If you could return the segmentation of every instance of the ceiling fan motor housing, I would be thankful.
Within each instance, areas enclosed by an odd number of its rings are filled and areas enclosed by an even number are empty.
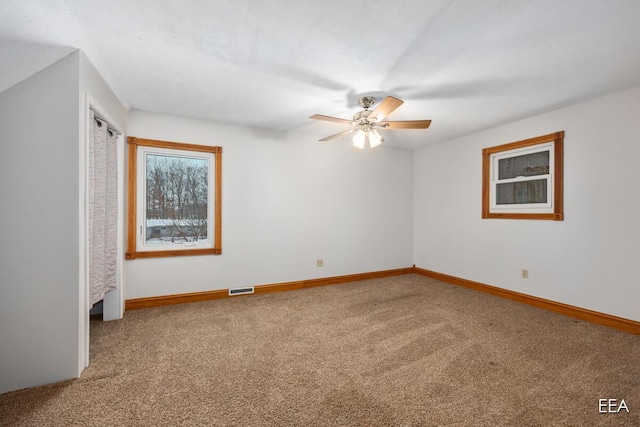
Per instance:
[[[358,102],[360,106],[364,108],[364,110],[356,113],[353,117],[351,124],[355,126],[360,126],[361,130],[366,132],[377,126],[377,117],[370,117],[372,111],[367,110],[377,101],[374,97],[368,97],[367,96],[359,98]]]
[[[371,111],[367,110],[362,110],[364,111],[357,112],[353,117],[352,124],[355,125],[361,125],[365,124],[369,122],[368,118],[371,113]]]

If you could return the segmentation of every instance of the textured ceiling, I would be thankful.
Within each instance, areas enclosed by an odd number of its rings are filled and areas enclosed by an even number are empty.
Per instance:
[[[124,104],[131,108],[194,117],[284,131],[293,130],[311,135],[315,139],[345,130],[340,124],[309,121],[308,116],[317,113],[349,118],[358,110],[357,98],[364,94],[393,95],[406,101],[392,116],[393,120],[433,119],[430,130],[383,131],[388,145],[410,149],[421,147],[604,94],[640,85],[640,0],[496,0],[478,1],[456,0],[385,1],[301,0],[111,0],[106,1],[72,0],[3,0],[0,9],[0,92],[77,49],[82,49]]]

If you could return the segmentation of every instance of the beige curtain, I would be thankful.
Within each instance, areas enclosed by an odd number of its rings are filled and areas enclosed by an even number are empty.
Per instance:
[[[89,280],[90,296],[92,305],[103,299],[106,293],[116,289],[117,281],[117,204],[118,200],[117,169],[117,136],[116,132],[108,128],[108,123],[95,117],[95,113],[91,109],[90,116],[88,158],[88,168],[89,182],[88,195],[89,199],[88,210],[89,260]]]

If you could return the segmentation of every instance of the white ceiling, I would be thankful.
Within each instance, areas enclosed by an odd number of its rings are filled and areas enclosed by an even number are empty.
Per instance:
[[[317,113],[349,118],[358,110],[357,98],[364,94],[393,95],[406,101],[392,116],[393,120],[433,119],[430,130],[384,130],[387,145],[414,149],[598,96],[640,85],[640,0],[417,0],[380,1],[376,0],[102,0],[3,0],[0,9],[0,92],[77,49],[82,49],[126,107],[285,131],[290,130],[306,133],[317,139],[345,129],[337,123],[309,121],[308,116]]]

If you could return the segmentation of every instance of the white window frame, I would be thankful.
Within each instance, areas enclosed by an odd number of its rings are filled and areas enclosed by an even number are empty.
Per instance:
[[[495,213],[520,213],[524,212],[547,213],[553,213],[553,174],[551,173],[554,169],[554,143],[552,142],[531,147],[510,150],[490,155],[490,164],[491,168],[490,173],[491,178],[490,182],[491,200],[490,212]],[[546,180],[547,194],[547,201],[542,203],[502,204],[497,204],[497,185],[502,184],[530,181],[535,180]],[[509,158],[530,154],[545,152],[549,152],[549,173],[542,175],[523,176],[507,179],[499,180],[499,161]]]
[[[128,236],[126,259],[190,255],[221,254],[221,161],[222,151],[221,147],[216,147],[151,140],[129,137],[129,176],[128,197],[129,201]],[[207,160],[208,164],[207,225],[207,238],[197,242],[179,243],[175,242],[157,243],[148,243],[146,238],[147,234],[146,203],[146,164],[147,155],[153,155]]]
[[[137,151],[138,158],[137,161],[138,166],[137,171],[137,182],[140,183],[137,193],[137,219],[138,233],[136,247],[138,251],[151,251],[180,250],[198,248],[214,248],[214,230],[213,224],[214,214],[213,208],[214,203],[210,203],[214,200],[215,178],[214,170],[215,164],[215,154],[163,148],[141,146]],[[166,157],[172,157],[185,158],[197,160],[206,160],[208,165],[207,219],[206,223],[207,227],[207,239],[196,242],[184,242],[148,243],[146,238],[147,234],[146,202],[147,186],[147,155],[154,155]]]

